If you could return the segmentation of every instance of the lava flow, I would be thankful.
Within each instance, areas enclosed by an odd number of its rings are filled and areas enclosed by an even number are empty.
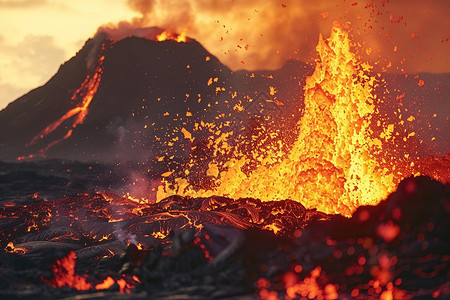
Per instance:
[[[81,85],[73,94],[70,100],[75,103],[81,96],[81,101],[73,108],[68,111],[61,117],[49,125],[31,140],[26,146],[28,147],[34,145],[57,129],[67,120],[74,117],[69,128],[63,137],[51,142],[38,152],[39,156],[44,156],[47,150],[60,142],[70,137],[77,126],[83,123],[89,111],[88,108],[97,90],[100,83],[103,70],[103,64],[104,56],[100,56],[97,63],[97,66],[92,75],[87,75],[87,76]],[[18,157],[17,159],[20,160],[33,157],[36,155],[32,154],[31,155]],[[103,44],[102,49],[105,48]]]
[[[105,58],[104,54],[105,50],[105,44],[103,43],[101,47],[101,51],[99,55],[95,69],[89,74],[86,77],[79,88],[74,92],[70,99],[75,106],[69,110],[62,116],[47,126],[29,142],[25,145],[28,147],[38,144],[56,130],[64,127],[65,132],[63,136],[55,139],[47,143],[44,147],[39,150],[37,154],[33,154],[17,157],[17,160],[20,160],[32,158],[36,156],[44,157],[47,150],[64,140],[68,139],[72,135],[73,131],[76,127],[84,122],[89,112],[89,107],[98,89],[103,73],[103,62]],[[146,35],[144,38],[161,42],[161,41],[172,40],[180,43],[189,41],[185,31],[179,34],[169,29],[163,31],[157,35]],[[117,33],[112,29],[103,29],[111,41],[117,40]],[[65,126],[65,124],[69,119],[71,124]]]
[[[167,184],[159,188],[158,200],[174,194],[198,197],[221,195],[236,198],[254,197],[264,201],[288,199],[299,201],[308,208],[314,208],[327,213],[339,213],[349,217],[359,205],[376,204],[391,192],[395,186],[393,178],[387,167],[377,169],[381,162],[375,156],[382,151],[381,140],[371,137],[370,123],[374,109],[375,97],[372,93],[375,79],[367,75],[371,68],[368,64],[359,62],[355,54],[350,51],[350,39],[339,23],[335,23],[330,38],[325,42],[321,36],[317,48],[319,57],[314,74],[307,79],[305,88],[305,109],[304,114],[298,125],[300,132],[292,148],[285,158],[273,165],[262,164],[248,175],[241,171],[246,159],[228,161],[223,171],[219,172],[214,164],[209,165],[216,170],[209,170],[207,174],[215,177],[215,187],[197,190],[190,184],[189,179],[177,178],[173,187]]]

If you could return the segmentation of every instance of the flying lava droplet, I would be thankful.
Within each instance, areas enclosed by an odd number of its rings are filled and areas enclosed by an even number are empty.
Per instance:
[[[219,173],[213,186],[205,189],[195,189],[190,183],[188,178],[175,178],[175,184],[171,185],[165,180],[158,190],[158,200],[174,194],[204,197],[219,195],[227,196],[235,199],[248,197],[257,198],[263,201],[290,199],[298,201],[308,208],[314,208],[327,213],[339,213],[348,217],[361,205],[376,204],[392,192],[395,186],[389,166],[384,166],[375,155],[382,152],[382,145],[379,139],[370,138],[370,123],[374,110],[374,100],[373,89],[375,78],[367,75],[371,68],[368,64],[360,62],[350,50],[351,42],[339,23],[335,22],[329,39],[325,41],[320,35],[317,49],[319,56],[314,74],[307,79],[304,89],[305,101],[305,112],[299,123],[300,132],[287,157],[275,164],[267,165],[263,163],[247,175],[241,170],[246,161],[230,159],[226,164],[227,169]]]

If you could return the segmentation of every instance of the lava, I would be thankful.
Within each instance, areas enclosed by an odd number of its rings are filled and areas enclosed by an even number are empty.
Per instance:
[[[156,36],[156,40],[158,41],[173,40],[179,42],[187,42],[186,31],[181,32],[183,33],[177,34],[170,30],[165,30],[160,34]]]
[[[75,251],[70,251],[66,256],[57,260],[52,264],[53,278],[49,279],[41,278],[42,281],[54,287],[67,287],[82,291],[93,290],[91,289],[104,290],[109,288],[116,283],[119,287],[121,293],[129,293],[131,288],[134,288],[134,285],[130,283],[132,281],[139,283],[139,280],[137,276],[133,276],[130,282],[123,278],[120,278],[116,280],[109,276],[102,282],[97,284],[94,286],[87,280],[87,276],[83,276],[75,274],[76,259],[76,255]]]
[[[43,281],[55,287],[63,287],[65,286],[74,288],[78,290],[88,290],[92,288],[92,285],[86,281],[86,278],[75,274],[76,255],[74,251],[70,251],[68,255],[56,261],[52,266],[54,278],[49,280],[43,279]]]
[[[13,243],[11,242],[9,242],[7,246],[4,248],[5,252],[21,254],[28,252],[28,249],[27,249],[23,247],[15,247]]]
[[[19,294],[27,284],[37,288],[37,293],[65,296],[83,291],[94,293],[99,290],[111,293],[147,293],[148,297],[156,297],[154,293],[179,293],[186,290],[184,286],[197,286],[207,281],[209,290],[213,283],[215,289],[242,286],[244,281],[247,288],[239,293],[255,294],[264,299],[288,299],[307,298],[334,299],[350,295],[356,298],[387,299],[428,295],[448,294],[448,239],[449,187],[424,176],[404,179],[393,194],[376,206],[363,206],[358,208],[351,218],[321,213],[314,209],[308,210],[298,202],[289,200],[262,202],[256,199],[235,199],[221,197],[199,198],[173,196],[153,204],[141,203],[107,192],[83,194],[47,201],[41,198],[16,201],[16,205],[6,204],[0,207],[0,218],[4,224],[0,231],[0,240],[5,246],[1,269],[13,289],[4,288],[1,292]],[[39,272],[40,265],[45,270],[50,267],[53,274]],[[187,278],[188,283],[180,282],[179,278]],[[208,282],[212,278],[219,281]]]
[[[373,93],[375,78],[368,75],[371,68],[368,64],[360,62],[350,50],[351,44],[347,34],[336,21],[327,42],[320,36],[317,48],[319,56],[314,74],[307,79],[304,89],[305,97],[305,109],[304,114],[298,125],[300,132],[292,148],[285,158],[272,165],[263,163],[249,174],[243,173],[243,167],[246,163],[246,157],[236,160],[230,159],[225,165],[226,169],[221,172],[209,172],[215,179],[215,186],[203,189],[195,189],[188,178],[176,178],[174,187],[166,183],[158,189],[158,199],[162,199],[170,195],[177,194],[198,197],[221,195],[237,199],[251,196],[266,201],[288,199],[299,201],[308,208],[314,208],[327,213],[339,213],[348,217],[361,205],[376,204],[390,193],[395,186],[394,179],[387,166],[383,168],[377,168],[382,162],[375,155],[382,152],[382,143],[379,139],[371,137],[370,123],[374,109],[375,97]]]
[[[97,31],[96,36],[99,34],[106,34],[107,38],[115,42],[119,41],[123,39],[131,36],[143,38],[154,41],[158,41],[173,40],[179,42],[187,42],[190,40],[187,36],[187,28],[180,33],[178,33],[171,28],[147,27],[137,27],[133,24],[126,22],[121,22],[115,25],[111,24],[106,25],[100,27]]]
[[[95,289],[100,290],[107,289],[113,285],[115,280],[108,276],[102,283],[96,285],[95,288]]]
[[[97,66],[94,71],[87,75],[81,85],[73,94],[70,99],[75,106],[69,110],[62,116],[47,126],[25,145],[29,147],[37,144],[47,137],[56,130],[64,127],[66,131],[62,137],[50,141],[36,153],[17,157],[16,160],[21,160],[33,158],[37,156],[44,157],[47,150],[64,140],[68,139],[72,135],[73,131],[76,127],[84,122],[89,112],[89,106],[98,89],[103,72],[103,62],[106,56],[100,55],[97,61]],[[154,28],[150,28],[141,32],[135,32],[131,34],[137,36],[142,36],[147,39],[158,41],[172,40],[180,43],[189,41],[186,35],[186,31],[181,32],[180,34],[176,33],[172,30],[168,29],[156,34]],[[118,28],[102,28],[98,32],[105,32],[111,41],[119,40],[132,33],[127,30],[123,32]],[[101,47],[101,53],[105,50],[104,42]],[[68,121],[70,121],[70,125],[64,126]]]
[[[84,122],[89,111],[88,108],[97,90],[100,83],[103,70],[103,66],[104,56],[100,56],[98,60],[97,66],[92,75],[87,75],[87,76],[81,85],[73,94],[70,100],[75,103],[77,99],[81,98],[81,100],[75,107],[71,109],[58,119],[49,125],[31,140],[26,146],[28,147],[37,143],[59,128],[66,121],[73,118],[72,123],[64,136],[49,143],[37,153],[41,156],[44,156],[47,150],[60,142],[70,137],[76,127]],[[35,156],[33,153],[32,155],[19,157],[16,159],[21,160],[27,158],[31,158]]]

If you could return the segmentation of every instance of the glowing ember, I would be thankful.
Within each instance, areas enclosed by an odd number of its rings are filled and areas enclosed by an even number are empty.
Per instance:
[[[115,282],[114,279],[108,276],[102,283],[96,285],[95,288],[95,289],[100,290],[107,289],[111,287]]]
[[[20,254],[20,255],[24,254],[28,252],[28,249],[23,247],[15,247],[13,243],[11,242],[9,242],[7,246],[4,248],[5,252]]]
[[[183,33],[177,34],[170,30],[165,30],[160,34],[156,36],[156,40],[158,41],[173,40],[179,42],[187,42],[186,31],[181,32]]]
[[[374,112],[374,101],[375,97],[372,93],[375,78],[366,75],[372,67],[358,61],[355,55],[350,50],[350,41],[346,33],[336,21],[330,38],[326,41],[320,36],[317,48],[319,57],[314,74],[307,79],[305,88],[305,112],[299,124],[300,132],[292,148],[285,158],[272,165],[262,164],[248,175],[242,171],[247,159],[231,160],[226,163],[226,169],[220,173],[216,170],[207,174],[215,178],[215,187],[197,190],[190,183],[188,178],[176,178],[174,186],[160,186],[158,193],[159,200],[170,195],[177,194],[199,197],[222,195],[234,198],[256,197],[264,201],[290,199],[299,201],[308,208],[314,208],[327,213],[338,213],[348,216],[360,205],[376,204],[394,189],[393,177],[387,168],[375,169],[380,164],[374,155],[381,152],[381,141],[370,137],[371,132],[369,128],[371,117]]]

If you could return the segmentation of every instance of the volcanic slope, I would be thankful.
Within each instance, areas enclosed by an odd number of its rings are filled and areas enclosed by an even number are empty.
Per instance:
[[[236,136],[249,136],[248,128],[264,123],[268,126],[276,126],[281,139],[286,140],[300,117],[303,100],[300,91],[311,68],[307,64],[290,60],[281,69],[272,71],[231,71],[194,40],[179,42],[173,40],[157,41],[136,37],[130,37],[114,42],[102,33],[86,42],[83,48],[71,59],[62,65],[54,76],[44,85],[31,91],[10,104],[0,112],[0,160],[33,159],[52,158],[107,162],[128,161],[143,163],[163,157],[173,157],[172,161],[186,159],[194,146],[219,130],[226,132],[234,131]]]
[[[297,135],[297,125],[303,109],[303,89],[306,77],[312,74],[313,68],[305,63],[291,60],[278,70],[247,71],[243,70],[233,72],[194,40],[179,42],[173,40],[157,41],[140,37],[130,37],[114,41],[101,32],[87,41],[82,49],[72,58],[61,66],[57,72],[48,82],[17,99],[0,112],[0,161],[53,158],[86,161],[109,162],[132,162],[149,167],[158,175],[163,170],[183,170],[179,161],[188,161],[190,156],[205,156],[201,149],[219,132],[234,132],[228,141],[245,144],[247,149],[260,149],[266,146],[266,137],[270,136],[271,141],[280,141],[276,147],[289,148]],[[400,74],[381,74],[386,81],[377,88],[377,94],[383,101],[379,103],[379,113],[391,124],[405,123],[395,131],[407,130],[406,135],[413,132],[417,143],[413,154],[446,155],[450,146],[447,136],[449,108],[447,101],[450,93],[447,74],[415,74],[411,77]],[[404,147],[409,154],[412,150],[409,144]],[[391,152],[400,151],[394,147]]]

